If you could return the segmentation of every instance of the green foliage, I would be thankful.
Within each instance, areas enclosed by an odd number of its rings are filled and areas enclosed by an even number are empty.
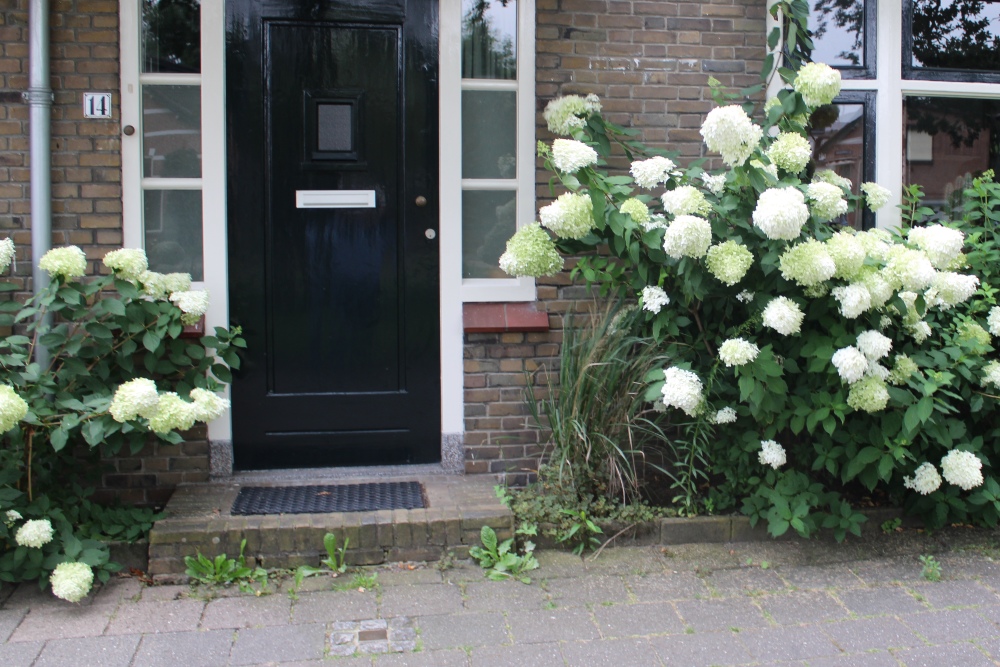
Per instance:
[[[569,546],[573,545],[572,552],[579,557],[587,547],[594,551],[601,546],[601,539],[597,536],[603,534],[603,529],[594,522],[587,514],[585,510],[562,509],[562,513],[570,516],[570,526],[557,537],[560,543]]]
[[[347,571],[345,559],[349,544],[349,538],[345,536],[342,545],[338,545],[338,541],[336,535],[332,533],[326,533],[322,541],[328,557],[319,561],[323,567],[316,567],[301,565],[295,570],[292,591],[297,591],[304,579],[311,576],[327,573],[341,574]]]
[[[920,555],[919,560],[922,565],[921,575],[925,580],[933,582],[938,582],[942,579],[941,564],[933,555]]]
[[[881,531],[885,534],[891,534],[900,530],[902,525],[902,519],[898,517],[885,521],[880,525]]]
[[[510,538],[499,543],[495,532],[490,526],[483,526],[481,530],[481,539],[482,547],[475,546],[470,549],[470,556],[479,562],[480,566],[485,570],[486,577],[494,581],[498,581],[506,579],[515,579],[526,584],[531,584],[531,579],[526,573],[539,567],[538,563],[533,554],[535,546],[531,541],[525,541],[523,548],[523,553],[519,554],[514,548],[515,538]],[[533,533],[533,527],[522,527],[518,532]]]
[[[199,550],[194,557],[187,555],[184,559],[186,567],[186,574],[199,583],[208,586],[227,586],[235,584],[245,593],[255,592],[252,585],[256,583],[259,587],[258,593],[266,591],[268,576],[266,571],[261,567],[252,568],[247,566],[244,554],[247,539],[242,539],[238,558],[228,558],[224,552],[213,559],[204,556]]]

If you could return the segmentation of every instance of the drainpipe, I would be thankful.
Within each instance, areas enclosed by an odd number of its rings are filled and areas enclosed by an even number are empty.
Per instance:
[[[49,284],[49,275],[38,267],[39,259],[51,248],[52,211],[51,206],[51,132],[50,121],[53,96],[50,86],[49,43],[49,0],[30,0],[29,13],[29,89],[23,96],[29,106],[31,214],[32,262],[32,293],[36,295]],[[37,346],[35,354],[36,360],[43,368],[47,366],[49,354],[45,347]],[[51,326],[51,314],[47,314],[39,326]]]

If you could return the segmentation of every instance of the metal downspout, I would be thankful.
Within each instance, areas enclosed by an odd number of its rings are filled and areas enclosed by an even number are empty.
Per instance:
[[[51,203],[51,110],[53,96],[50,85],[49,42],[49,0],[30,0],[29,11],[29,89],[23,96],[29,106],[32,264],[32,289],[35,296],[49,284],[49,275],[39,268],[39,260],[51,247],[52,208]],[[44,369],[48,360],[48,350],[42,346],[37,346],[35,359]],[[51,313],[43,321],[42,326],[51,325]]]

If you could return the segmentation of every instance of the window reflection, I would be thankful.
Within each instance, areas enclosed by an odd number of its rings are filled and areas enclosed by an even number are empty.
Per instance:
[[[516,231],[516,192],[508,191],[464,191],[463,196],[463,232],[462,236],[463,254],[463,278],[493,278],[502,279],[509,278],[498,266],[499,258],[506,248],[506,242]]]
[[[835,67],[865,67],[864,54],[865,0],[815,0],[812,6],[809,19],[814,45],[812,56],[814,61],[828,64]]]
[[[160,72],[193,73],[200,73],[200,0],[142,0],[142,58],[143,72],[152,73]]]
[[[200,86],[143,85],[143,125],[143,177],[197,178],[201,176],[201,155]]]
[[[1000,71],[1000,3],[983,0],[912,0],[912,49],[910,57],[912,67],[961,70]]]
[[[853,194],[858,194],[860,185],[865,179],[865,105],[858,103],[836,103],[821,107],[814,112],[810,120],[810,129],[809,136],[814,146],[811,166],[813,171],[829,169],[851,181]],[[860,229],[862,224],[856,211],[848,214],[842,222]]]
[[[517,11],[516,0],[462,0],[462,78],[516,80]]]

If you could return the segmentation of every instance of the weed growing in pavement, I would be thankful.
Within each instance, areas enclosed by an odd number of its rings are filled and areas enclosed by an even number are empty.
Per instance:
[[[942,577],[941,566],[939,562],[933,555],[922,555],[918,557],[922,565],[921,576],[928,581],[935,582],[940,581]]]
[[[212,586],[225,586],[236,584],[242,592],[247,593],[253,592],[259,596],[267,590],[268,573],[262,567],[252,568],[247,566],[244,554],[246,543],[245,539],[241,541],[239,554],[237,558],[230,558],[224,553],[210,559],[198,551],[195,557],[189,556],[185,557],[186,574],[200,584]],[[251,585],[256,582],[260,587],[256,592]]]
[[[481,530],[482,547],[475,546],[470,549],[470,556],[478,561],[488,579],[496,581],[512,578],[527,584],[531,584],[531,578],[524,573],[538,568],[539,564],[533,554],[535,544],[527,539],[523,545],[523,554],[518,554],[514,547],[514,537],[499,543],[495,532],[490,526],[483,526]],[[537,531],[536,526],[522,525],[516,532],[520,535],[534,535]]]
[[[897,517],[886,521],[881,524],[881,529],[884,534],[890,534],[901,531],[902,519]]]

